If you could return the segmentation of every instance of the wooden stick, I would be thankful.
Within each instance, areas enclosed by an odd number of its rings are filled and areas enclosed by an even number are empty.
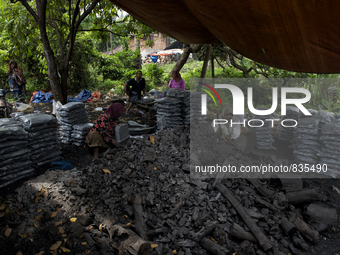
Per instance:
[[[231,235],[243,240],[247,240],[253,243],[257,243],[257,240],[254,235],[250,232],[245,231],[241,226],[235,223],[233,223],[232,228],[231,226],[230,233]]]
[[[192,239],[196,241],[200,241],[200,240],[211,232],[215,227],[218,223],[217,221],[212,221],[214,222],[209,221],[205,224],[207,225],[203,227],[199,232],[195,233],[192,237]]]
[[[142,239],[147,240],[146,230],[146,226],[144,221],[143,216],[142,200],[141,196],[137,193],[136,193],[133,201],[134,215],[135,219],[136,231],[137,233]]]
[[[307,224],[307,223],[302,220],[296,213],[291,212],[290,222],[291,220],[296,227],[297,227],[298,231],[311,241],[318,242],[319,240],[319,232],[310,228]]]
[[[256,224],[254,220],[250,217],[242,205],[232,194],[229,190],[220,183],[218,183],[217,185],[216,183],[216,188],[224,195],[233,206],[240,215],[249,228],[265,251],[269,250],[269,249],[273,248],[273,245],[268,238],[267,238]]]
[[[270,199],[273,197],[274,193],[274,192],[266,187],[265,187],[258,183],[257,179],[253,179],[249,178],[250,179],[247,179],[256,189],[260,194]]]
[[[295,225],[289,221],[288,220],[287,218],[283,217],[281,220],[281,225],[287,235],[291,235],[297,231],[295,230],[297,230]]]
[[[232,253],[224,247],[219,245],[211,240],[205,237],[201,239],[200,244],[201,246],[211,254],[216,255],[228,255]]]
[[[315,189],[311,188],[313,189],[306,189],[298,191],[287,192],[287,196],[288,202],[292,204],[307,203],[321,200],[318,194]]]

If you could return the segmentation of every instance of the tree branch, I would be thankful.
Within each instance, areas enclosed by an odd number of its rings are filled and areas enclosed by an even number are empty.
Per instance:
[[[64,50],[63,46],[63,42],[62,44],[63,39],[60,33],[57,23],[56,24],[55,20],[51,20],[50,23],[52,27],[55,27],[53,28],[57,31],[56,32],[58,38],[59,50],[61,55],[61,59],[63,59],[64,53],[63,48]]]
[[[85,11],[83,13],[76,22],[75,25],[75,27],[77,30],[80,24],[85,18],[87,16],[88,16],[95,7],[97,4],[98,2],[99,4],[100,0],[94,0],[91,4],[89,8]]]
[[[248,69],[245,67],[240,65],[235,61],[234,57],[236,56],[236,52],[235,52],[229,48],[223,47],[217,47],[217,49],[221,51],[226,53],[229,57],[231,63],[233,67],[234,67],[242,71],[244,76],[247,78],[251,78],[249,74],[252,70],[256,71],[252,68]],[[265,90],[271,90],[271,88],[265,87],[260,84],[259,83],[257,80],[254,80],[254,84],[258,87]]]
[[[89,31],[97,31],[108,32],[114,35],[121,36],[126,36],[123,34],[119,34],[115,33],[108,29],[81,29],[77,31],[80,31],[78,32]]]
[[[27,2],[26,0],[19,0],[30,13],[38,24],[40,22],[38,22],[39,20],[39,16],[37,14],[31,7]]]
[[[225,69],[225,67],[220,63],[216,57],[215,58],[215,59],[219,66],[223,68],[224,71]]]

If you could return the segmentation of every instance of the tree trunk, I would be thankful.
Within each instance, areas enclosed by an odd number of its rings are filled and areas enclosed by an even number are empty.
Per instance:
[[[199,78],[205,78],[206,74],[207,67],[209,59],[210,59],[211,45],[209,45],[211,44],[207,45],[206,55],[205,56],[203,65],[201,73],[201,77]]]
[[[141,63],[140,48],[140,39],[135,37],[134,36],[134,40],[135,50],[138,50],[139,54],[139,55],[136,60],[137,61],[136,66],[137,69],[141,69]]]
[[[212,78],[215,78],[214,69],[214,58],[215,57],[211,56],[211,64]]]
[[[183,53],[181,57],[177,62],[173,69],[171,70],[170,74],[175,70],[176,70],[180,71],[181,69],[187,61],[188,57],[189,57],[190,53],[195,53],[199,51],[201,49],[202,45],[198,45],[192,44],[191,45],[185,44],[184,46]]]
[[[110,41],[111,53],[113,56],[113,43],[112,38],[112,34],[110,31],[109,35],[110,33]],[[112,30],[112,28],[110,25],[110,30]]]
[[[61,101],[61,103],[63,98],[62,95],[62,90],[60,86],[60,82],[54,57],[54,53],[50,45],[46,29],[46,2],[41,2],[37,1],[37,9],[38,17],[33,16],[36,20],[39,26],[40,34],[41,34],[41,38],[44,48],[44,53],[47,63],[48,71],[48,75],[51,87],[53,91],[54,97],[56,101]],[[23,2],[23,3],[27,9],[26,3]]]
[[[68,66],[64,66],[60,69],[61,81],[62,98],[61,104],[65,104],[67,103],[67,89],[68,73]]]

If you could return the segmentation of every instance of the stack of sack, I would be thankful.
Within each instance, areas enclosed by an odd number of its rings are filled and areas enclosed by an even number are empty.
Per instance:
[[[316,117],[318,116],[318,111],[313,109],[307,109],[310,114],[313,114],[311,115],[305,115],[305,114],[301,112],[300,114],[300,118]]]
[[[190,95],[190,120],[196,123],[208,123],[207,119],[207,115],[202,115],[202,107],[201,103],[202,99],[202,93],[200,92],[191,92]]]
[[[330,123],[336,120],[336,116],[335,113],[331,112],[326,112],[320,109],[318,115],[320,121],[319,124],[319,130],[321,130],[322,126],[325,124]]]
[[[320,138],[321,144],[321,151],[317,154],[320,158],[320,164],[324,164],[327,165],[327,172],[323,172],[321,173],[330,175],[335,178],[340,175],[340,122],[333,122],[335,123],[330,123],[322,125]]]
[[[32,176],[35,170],[31,167],[32,163],[30,159],[30,149],[28,149],[28,140],[27,133],[21,125],[17,123],[14,119],[0,119],[0,188],[4,187],[15,182],[24,178]]]
[[[181,100],[181,104],[180,107],[181,111],[181,115],[183,122],[183,123],[181,124],[186,125],[190,124],[190,91],[186,90],[176,89],[168,89],[166,93],[166,97],[168,97],[177,98]]]
[[[86,112],[85,108],[85,104],[81,102],[73,102],[63,105],[57,109],[57,113],[56,115],[58,120],[59,126],[60,131],[59,136],[61,143],[66,144],[72,144],[72,134],[73,126],[79,124],[84,124],[88,123],[88,115]]]
[[[57,133],[58,131],[58,124],[57,120],[54,116],[45,114],[37,113],[22,115],[18,117],[21,124],[28,133],[28,137],[29,141],[28,146],[31,151],[31,160],[34,165],[40,166],[54,161],[57,157],[61,155],[61,152],[58,145]]]
[[[79,124],[73,125],[73,129],[71,133],[71,140],[73,144],[77,146],[81,146],[85,144],[86,137],[93,126],[93,123],[86,123],[84,124]]]
[[[271,144],[275,141],[273,139],[271,130],[272,126],[272,122],[270,121],[266,121],[266,119],[272,119],[271,115],[254,115],[253,119],[257,119],[249,123],[253,126],[256,126],[251,129],[255,132],[255,145],[258,149],[269,150],[273,149],[276,150],[276,148]],[[259,107],[259,110],[265,110],[267,109]],[[241,118],[240,122],[243,123],[243,121]]]
[[[295,163],[299,164],[303,164],[303,166],[306,164],[312,165],[313,164],[317,164],[318,160],[317,153],[320,152],[321,146],[319,140],[319,134],[318,130],[319,120],[318,118],[304,118],[299,120],[294,139],[293,151]]]
[[[163,97],[165,98],[157,99],[155,105],[155,106],[157,110],[157,123],[158,129],[164,129],[165,127],[169,128],[173,128],[173,127],[178,125],[182,125],[181,108],[181,100],[176,98],[168,97]]]
[[[292,119],[298,121],[299,119],[299,109],[296,107],[291,106],[287,106],[286,110],[286,114],[287,115],[283,116],[282,120],[286,120],[288,121],[284,121],[284,125],[289,126],[293,126],[297,123],[293,121],[289,121],[286,119]],[[292,141],[292,140],[294,137],[295,129],[297,128],[289,127],[283,127],[281,124],[279,138],[282,140],[288,141]]]

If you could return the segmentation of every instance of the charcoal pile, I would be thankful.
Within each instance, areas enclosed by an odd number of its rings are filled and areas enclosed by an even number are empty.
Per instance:
[[[300,115],[299,110],[297,107],[287,106],[286,109],[286,115],[284,116],[283,117],[281,122],[284,122],[284,125],[288,126],[288,127],[281,126],[279,136],[280,139],[283,140],[287,141],[291,141],[294,137],[295,128],[289,126],[294,126],[297,123],[293,121],[289,121],[289,119],[292,119],[298,121]]]
[[[294,142],[294,158],[296,163],[301,164],[316,164],[318,161],[317,153],[321,151],[321,145],[319,139],[319,133],[318,129],[319,123],[319,118],[302,118],[298,123],[295,135]]]
[[[72,144],[73,140],[75,140],[76,139],[72,139],[72,134],[73,126],[79,124],[85,124],[89,122],[88,119],[88,115],[85,108],[85,104],[81,102],[70,102],[57,109],[57,117],[60,131],[59,136],[61,143],[66,144]],[[74,142],[78,144],[78,141]]]
[[[327,173],[331,175],[332,177],[336,178],[340,173],[340,150],[339,146],[340,142],[340,124],[337,122],[333,123],[330,123],[322,125],[320,140],[322,145],[321,150],[317,155],[320,157],[320,164],[327,164]]]
[[[44,165],[50,163],[56,159],[61,153],[58,145],[57,134],[58,124],[57,120],[54,116],[40,113],[34,113],[30,114],[22,115],[18,117],[19,121],[24,128],[28,133],[28,137],[29,141],[28,146],[31,150],[30,155],[33,164],[39,166]]]
[[[28,137],[27,133],[21,125],[13,119],[6,118],[4,119],[0,119],[0,188],[4,187],[8,185],[24,178],[32,176],[35,170],[31,167],[32,163],[30,157],[30,149],[28,149]]]
[[[151,137],[146,135],[141,139],[131,139],[121,148],[113,148],[106,151],[102,159],[95,160],[84,169],[62,170],[49,170],[45,177],[25,182],[17,191],[17,195],[7,199],[6,208],[21,208],[22,212],[20,216],[13,211],[11,220],[18,223],[5,242],[14,239],[18,245],[22,244],[34,254],[42,251],[55,253],[69,251],[75,254],[124,254],[128,250],[133,254],[255,254],[312,254],[310,246],[323,238],[322,232],[327,231],[335,224],[337,217],[336,210],[332,207],[325,194],[316,189],[303,187],[302,179],[288,180],[281,179],[271,180],[264,180],[244,178],[220,179],[208,178],[194,179],[190,178],[189,156],[189,133],[187,128],[163,130]],[[244,161],[248,164],[271,163],[280,163],[266,157],[249,159],[242,155],[234,154],[227,159],[234,164]],[[18,238],[18,235],[44,241],[39,249],[24,238]],[[5,245],[1,248],[9,254],[17,254],[16,248]],[[206,132],[201,127],[195,131]],[[46,229],[42,235],[41,229]]]

